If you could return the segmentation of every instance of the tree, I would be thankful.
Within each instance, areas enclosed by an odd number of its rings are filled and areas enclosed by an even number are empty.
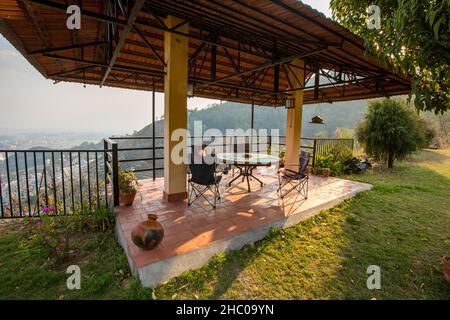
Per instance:
[[[422,111],[426,110],[441,114],[450,108],[450,0],[374,0],[369,2],[365,0],[331,0],[330,5],[333,11],[333,17],[343,25],[364,39],[369,52],[377,56],[386,63],[390,64],[397,71],[401,71],[412,76],[412,92],[416,108]],[[369,29],[366,22],[368,15],[366,11],[369,4],[377,5],[381,10],[381,30]]]
[[[392,169],[395,159],[401,160],[424,145],[425,138],[419,127],[418,118],[415,112],[407,108],[405,101],[401,100],[385,98],[381,100],[374,100],[368,103],[368,111],[363,122],[357,127],[356,134],[359,141],[368,155],[388,162],[388,167]]]

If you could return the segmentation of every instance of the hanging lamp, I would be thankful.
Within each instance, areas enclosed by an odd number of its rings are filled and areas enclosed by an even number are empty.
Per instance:
[[[324,125],[324,119],[319,115],[321,114],[319,105],[316,105],[316,115],[312,117],[310,122],[309,123],[313,124],[317,124]]]
[[[287,98],[286,101],[285,105],[285,109],[294,109],[295,107],[294,99],[292,98]]]

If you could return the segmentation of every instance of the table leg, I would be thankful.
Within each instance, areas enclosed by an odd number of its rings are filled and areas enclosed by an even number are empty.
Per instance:
[[[233,182],[241,177],[242,177],[242,182],[244,182],[244,180],[247,180],[247,185],[249,194],[251,192],[250,179],[253,178],[260,183],[261,187],[265,184],[259,179],[255,176],[253,174],[253,170],[258,167],[256,166],[247,166],[239,167],[241,166],[236,166],[239,170],[239,174],[231,180],[228,184],[229,188]]]
[[[229,188],[230,187],[232,183],[240,177],[243,176],[243,171],[241,167],[237,166],[234,166],[238,168],[239,172],[239,174],[231,180],[228,184]]]
[[[249,175],[259,182],[262,188],[263,184],[264,185],[262,181],[255,176],[253,174],[253,170],[257,167],[252,167],[250,171],[250,174]]]

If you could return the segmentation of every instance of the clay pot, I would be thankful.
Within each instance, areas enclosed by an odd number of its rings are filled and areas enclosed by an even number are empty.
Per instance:
[[[120,193],[119,196],[120,204],[124,205],[125,206],[131,206],[133,203],[137,192],[135,190],[134,192],[126,194],[124,193]]]
[[[148,214],[147,217],[148,217],[147,221],[142,222],[137,225],[132,231],[131,235],[133,243],[137,246],[145,250],[150,250],[154,248],[159,244],[160,244],[164,236],[164,230],[162,226],[157,220],[157,216],[153,214]]]
[[[450,257],[444,257],[443,262],[444,260],[444,278],[445,276],[446,281],[450,283]]]
[[[328,169],[323,169],[322,174],[324,178],[329,177],[330,173],[330,170]]]

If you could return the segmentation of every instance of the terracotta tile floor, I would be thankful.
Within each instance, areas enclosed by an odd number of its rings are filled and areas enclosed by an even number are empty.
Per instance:
[[[276,191],[278,182],[275,174],[267,175],[259,174],[259,178],[266,184],[261,188],[256,181],[251,181],[252,193],[247,193],[246,182],[227,187],[226,181],[231,178],[231,171],[220,184],[221,198],[215,210],[203,200],[198,200],[189,208],[186,201],[178,203],[167,203],[162,198],[163,179],[151,180],[142,180],[140,190],[132,207],[118,207],[117,212],[118,232],[121,232],[128,246],[129,259],[133,259],[134,265],[138,268],[184,253],[206,246],[217,240],[223,240],[276,221],[282,220],[289,216],[320,205],[325,200],[333,200],[360,188],[359,183],[335,178],[324,178],[311,176],[309,186],[309,198],[304,200],[294,192],[283,199],[279,198]],[[130,234],[132,229],[140,222],[144,220],[149,212],[157,215],[165,230],[165,236],[160,246],[150,251],[144,251],[133,244]]]

